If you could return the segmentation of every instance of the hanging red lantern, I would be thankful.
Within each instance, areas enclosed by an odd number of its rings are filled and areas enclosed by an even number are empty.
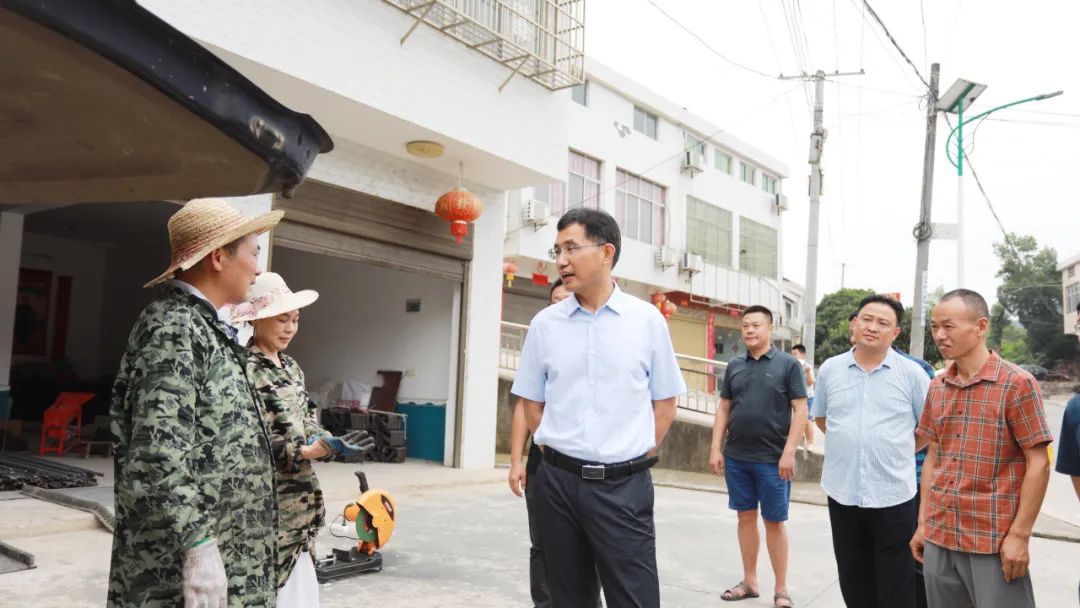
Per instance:
[[[518,270],[518,265],[512,260],[504,261],[503,270],[504,277],[508,288],[512,287],[512,285],[515,275]]]
[[[669,300],[665,300],[661,305],[661,312],[665,318],[670,319],[676,312],[678,308],[675,303]]]
[[[652,294],[651,294],[650,298],[653,305],[657,306],[657,308],[662,310],[661,304],[665,302],[667,298],[665,294],[657,292]]]
[[[440,196],[435,205],[435,213],[441,218],[451,223],[450,230],[451,234],[456,237],[457,242],[461,243],[468,232],[468,224],[474,221],[482,214],[484,207],[483,203],[475,195],[459,187]]]

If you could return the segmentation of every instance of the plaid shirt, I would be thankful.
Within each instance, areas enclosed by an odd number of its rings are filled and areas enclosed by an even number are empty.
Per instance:
[[[936,474],[927,499],[926,540],[946,549],[976,554],[997,554],[1018,510],[1021,485],[1027,468],[1023,450],[1053,441],[1045,419],[1043,404],[1037,383],[1029,373],[991,353],[990,357],[978,374],[966,383],[959,381],[955,364],[944,374],[933,381],[917,433],[937,444]]]

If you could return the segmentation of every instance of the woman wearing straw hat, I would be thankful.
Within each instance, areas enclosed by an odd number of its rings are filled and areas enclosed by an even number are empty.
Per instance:
[[[168,220],[168,234],[173,257],[167,270],[146,286],[165,285],[136,320],[114,385],[110,411],[115,442],[115,524],[108,593],[109,606],[162,606],[265,607],[274,606],[275,504],[273,497],[274,474],[269,442],[260,420],[261,414],[245,372],[246,355],[218,310],[245,301],[258,272],[258,236],[282,219],[280,210],[250,219],[221,199],[199,199],[189,202]]]
[[[312,553],[317,536],[324,523],[325,510],[321,490],[311,463],[315,459],[329,459],[338,454],[350,455],[367,451],[375,444],[365,431],[354,431],[342,437],[333,437],[317,423],[314,406],[305,388],[304,374],[294,359],[284,353],[295,336],[299,326],[300,310],[316,301],[318,294],[312,290],[292,292],[279,274],[268,272],[259,276],[252,288],[249,300],[233,309],[233,322],[251,322],[254,327],[247,364],[248,374],[261,401],[263,418],[270,433],[270,446],[276,465],[278,520],[277,607],[282,608],[318,606],[318,586]]]

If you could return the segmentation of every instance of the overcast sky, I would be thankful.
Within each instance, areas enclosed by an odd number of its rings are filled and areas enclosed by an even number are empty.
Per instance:
[[[847,263],[845,285],[901,294],[906,305],[913,301],[915,245],[911,232],[918,218],[925,130],[924,86],[857,0],[653,0],[658,6],[728,59],[765,74],[866,70],[866,76],[836,78],[825,87],[825,124],[829,132],[825,154],[819,262],[819,297],[841,287],[841,263]],[[920,1],[871,0],[871,5],[927,80],[932,62],[940,62],[942,93],[958,77],[990,85],[976,103],[975,111],[1062,88],[1066,95],[997,112],[980,127],[970,157],[1005,227],[1057,248],[1060,261],[1080,251],[1080,208],[1069,178],[1080,171],[1077,138],[1080,134],[1080,71],[1075,68],[1080,52],[1080,3],[1069,1],[933,0]],[[804,283],[808,210],[806,191],[808,136],[812,124],[807,94],[793,83],[755,74],[726,63],[646,0],[588,0],[586,53],[789,164],[792,176],[783,184],[792,206],[784,218],[784,276]],[[995,300],[997,264],[991,246],[1002,235],[973,179],[966,177],[967,285]],[[939,118],[934,188],[934,222],[952,222],[956,215],[957,177],[943,152],[948,126]],[[929,286],[956,287],[956,245],[945,240],[931,246]]]

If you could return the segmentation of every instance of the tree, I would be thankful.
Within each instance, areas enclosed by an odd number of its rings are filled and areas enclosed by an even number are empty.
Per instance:
[[[855,312],[858,304],[862,299],[875,293],[873,290],[847,288],[824,296],[816,308],[816,322],[814,362],[819,365],[829,358],[850,349],[849,329],[849,316]]]
[[[1061,277],[1057,270],[1057,253],[1052,247],[1040,248],[1034,236],[1010,234],[1002,242],[994,243],[994,251],[1000,262],[1000,267],[996,276],[1002,280],[997,292],[998,299],[1006,313],[1016,318],[1027,332],[1026,343],[1031,355],[1038,363],[1049,367],[1060,361],[1074,359],[1076,355],[1076,338],[1063,332]]]
[[[923,359],[932,364],[937,364],[943,360],[933,340],[930,323],[930,312],[944,295],[944,288],[939,286],[927,296],[927,314],[924,320],[924,336]],[[901,332],[893,344],[906,352],[911,353],[910,342],[911,338],[912,312],[911,307],[906,307],[901,325]]]
[[[1004,331],[1010,320],[1009,316],[1000,302],[995,302],[991,309],[990,326],[987,342],[989,348],[999,351],[1001,350],[1004,336]]]

